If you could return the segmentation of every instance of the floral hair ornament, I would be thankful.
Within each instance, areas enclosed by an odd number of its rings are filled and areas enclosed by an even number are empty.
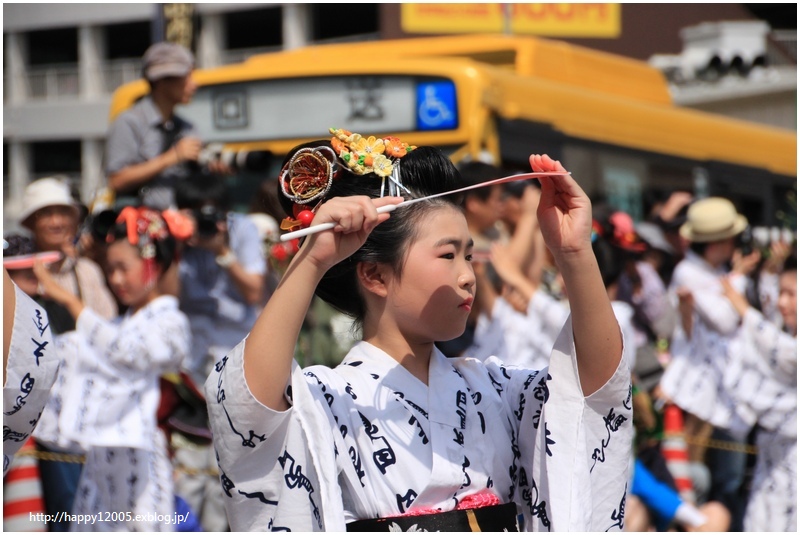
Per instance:
[[[145,279],[150,280],[155,272],[155,258],[156,254],[155,241],[164,239],[171,235],[176,239],[183,241],[191,237],[194,231],[193,225],[188,218],[176,211],[168,210],[161,213],[146,207],[135,207],[130,206],[123,208],[115,222],[125,224],[128,242],[139,250],[140,255],[145,263]],[[111,242],[111,234],[106,241]]]
[[[396,137],[377,138],[373,136],[366,138],[356,133],[352,133],[346,130],[331,128],[330,132],[333,136],[331,143],[338,156],[347,166],[352,173],[358,175],[363,175],[374,173],[382,178],[381,191],[381,197],[386,195],[393,196],[398,195],[401,189],[411,195],[409,190],[403,186],[400,176],[400,159],[416,148],[400,140]]]
[[[332,149],[326,146],[299,149],[280,172],[281,192],[295,204],[294,219],[288,217],[281,222],[281,230],[287,230],[310,226],[316,206],[310,210],[298,209],[317,201],[321,201],[328,192],[334,179],[338,177],[340,169],[344,168],[356,175],[376,174],[382,178],[381,197],[387,194],[391,196],[397,195],[402,190],[410,194],[409,190],[403,186],[400,178],[399,160],[416,147],[408,145],[395,137],[377,138],[373,136],[367,137],[341,129],[330,128]]]
[[[636,252],[641,252],[645,251],[647,246],[636,233],[633,220],[629,214],[621,211],[616,211],[608,218],[613,230],[612,242],[619,247],[627,251]]]

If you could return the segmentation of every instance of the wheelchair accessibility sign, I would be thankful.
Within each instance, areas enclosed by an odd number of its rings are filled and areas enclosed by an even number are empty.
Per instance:
[[[452,81],[438,81],[434,82],[425,82],[417,84],[417,126],[419,130],[441,130],[457,128],[458,124],[455,87]]]

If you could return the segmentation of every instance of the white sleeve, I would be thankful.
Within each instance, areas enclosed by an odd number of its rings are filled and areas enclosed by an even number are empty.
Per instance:
[[[743,319],[743,327],[750,335],[759,351],[759,356],[768,359],[775,374],[784,374],[790,377],[795,377],[797,372],[797,339],[779,329],[778,326],[769,321],[760,313],[753,308],[749,308]]]
[[[179,367],[188,353],[190,345],[188,320],[180,313],[160,314],[155,322],[131,322],[122,327],[103,318],[91,309],[84,308],[76,323],[76,330],[84,335],[92,347],[96,349],[96,354],[111,360],[114,364],[142,371],[155,370],[162,372],[173,371]]]
[[[3,474],[8,470],[11,459],[27,440],[38,422],[58,373],[59,360],[53,349],[53,339],[46,311],[15,285],[16,304],[6,372],[6,382],[3,389],[4,430],[3,437]]]

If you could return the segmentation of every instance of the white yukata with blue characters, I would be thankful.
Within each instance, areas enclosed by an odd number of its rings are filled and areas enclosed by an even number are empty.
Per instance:
[[[9,470],[13,458],[29,438],[40,419],[59,371],[59,358],[54,350],[52,333],[46,311],[15,285],[14,289],[16,302],[6,370],[6,379],[3,389],[3,475]]]
[[[64,348],[70,347],[75,359],[68,395],[56,417],[65,440],[80,444],[87,453],[71,514],[115,514],[103,518],[107,521],[70,526],[75,531],[172,531],[175,526],[157,521],[155,514],[170,517],[175,513],[171,462],[168,457],[166,438],[157,426],[156,415],[160,399],[159,379],[162,374],[178,371],[190,347],[189,321],[178,308],[177,298],[161,295],[131,315],[130,311],[111,323],[86,307],[77,319],[75,335],[65,340]],[[141,521],[134,520],[137,514],[143,516]]]
[[[797,532],[797,339],[784,331],[751,307],[743,317],[740,333],[730,346],[731,369],[735,371],[726,375],[724,387],[729,396],[736,401],[733,409],[718,412],[727,415],[726,419],[718,421],[719,425],[744,438],[753,425],[757,425],[756,443],[758,450],[752,483],[744,519],[744,530],[759,532]]]
[[[489,490],[502,503],[515,502],[525,530],[552,531],[570,530],[585,531],[622,530],[632,442],[630,373],[623,359],[612,378],[594,394],[584,398],[578,377],[571,323],[568,319],[554,349],[549,369],[530,370],[508,367],[492,356],[484,363],[472,358],[447,359],[434,348],[427,387],[387,354],[366,342],[357,343],[335,370],[316,365],[302,370],[295,364],[286,396],[293,407],[279,413],[259,403],[249,392],[243,373],[244,341],[216,365],[205,386],[228,516],[233,531],[344,531],[349,521],[403,515],[419,510],[452,511],[463,498]]]

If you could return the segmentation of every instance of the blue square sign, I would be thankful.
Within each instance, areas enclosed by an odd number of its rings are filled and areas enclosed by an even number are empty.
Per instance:
[[[417,130],[439,130],[454,129],[458,127],[457,104],[454,82],[449,81],[422,82],[417,85]]]

